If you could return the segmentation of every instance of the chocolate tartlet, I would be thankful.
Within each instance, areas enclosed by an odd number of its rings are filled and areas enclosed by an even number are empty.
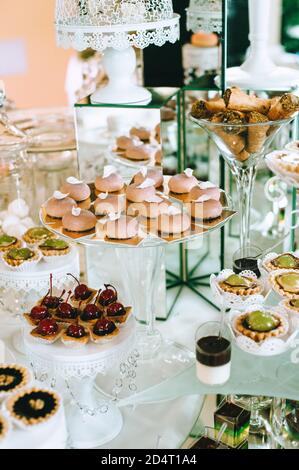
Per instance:
[[[5,234],[1,235],[0,236],[0,253],[6,252],[10,250],[10,249],[17,248],[21,247],[21,242],[15,237],[10,236]]]
[[[235,325],[236,330],[243,335],[248,337],[257,342],[263,341],[271,337],[277,337],[282,335],[286,333],[287,329],[287,324],[286,320],[282,317],[271,311],[255,310],[257,311],[248,312],[239,316],[236,320]]]
[[[33,388],[19,393],[16,395],[8,399],[6,406],[7,410],[14,421],[25,427],[32,426],[46,422],[50,419],[55,416],[59,409],[60,405],[60,397],[53,391],[36,388]]]
[[[106,310],[106,315],[108,319],[118,324],[123,324],[126,322],[132,311],[132,307],[124,307],[121,303],[117,302],[116,302],[109,305]]]
[[[62,326],[57,323],[54,319],[45,319],[40,322],[36,328],[31,331],[31,336],[40,342],[46,344],[52,344],[61,336],[62,332]]]
[[[31,326],[37,326],[40,322],[41,321],[48,318],[51,318],[51,313],[50,313],[48,308],[44,305],[36,305],[38,306],[34,306],[31,310],[30,313],[24,313],[23,316],[26,320]]]
[[[231,274],[228,278],[224,280],[219,282],[218,284],[221,290],[225,292],[232,293],[236,295],[245,296],[257,294],[262,292],[263,287],[256,279],[241,275]]]
[[[1,415],[0,416],[0,443],[7,437],[9,430],[9,425],[7,420]]]
[[[0,364],[0,397],[4,396],[8,396],[9,394],[14,393],[24,387],[28,385],[31,379],[30,373],[29,373],[28,369],[24,367],[19,365],[13,364],[5,365],[7,364]]]

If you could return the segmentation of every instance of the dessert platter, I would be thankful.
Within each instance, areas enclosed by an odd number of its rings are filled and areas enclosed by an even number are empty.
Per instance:
[[[160,171],[142,167],[127,185],[113,166],[106,166],[102,175],[97,177],[94,183],[87,184],[72,177],[68,178],[65,184],[42,206],[40,214],[41,221],[47,229],[70,241],[75,241],[88,245],[92,245],[100,243],[117,246],[154,246],[165,243],[183,242],[197,237],[222,226],[235,215],[229,197],[212,183],[198,181],[192,174],[192,170],[188,169],[183,173],[170,178],[164,177]]]
[[[132,307],[126,307],[118,300],[118,292],[113,286],[106,284],[97,291],[82,283],[69,273],[74,282],[73,289],[67,292],[64,288],[60,295],[53,295],[52,282],[47,292],[29,311],[24,313],[24,341],[26,352],[36,376],[50,383],[62,382],[62,392],[70,394],[72,399],[66,410],[72,445],[77,448],[92,448],[110,441],[119,433],[122,427],[122,416],[117,407],[111,402],[99,397],[92,389],[97,374],[103,374],[121,362],[134,343],[135,321],[131,315]]]
[[[0,449],[13,449],[17,448],[22,449],[30,448],[41,449],[53,449],[57,448],[62,449],[66,448],[67,438],[66,424],[62,399],[59,393],[53,390],[40,385],[33,378],[33,374],[28,368],[18,364],[10,363],[0,363],[0,400],[1,404],[0,419]]]

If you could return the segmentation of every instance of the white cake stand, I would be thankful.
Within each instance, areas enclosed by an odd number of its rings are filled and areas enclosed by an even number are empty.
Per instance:
[[[103,374],[116,364],[120,363],[130,348],[135,332],[135,320],[131,318],[125,327],[121,328],[118,336],[110,342],[99,345],[91,343],[80,349],[69,349],[59,341],[51,345],[38,344],[29,334],[27,329],[24,333],[24,341],[27,356],[38,379],[42,381],[50,381],[52,386],[56,384],[56,380],[63,379],[65,383],[64,391],[69,393],[71,398],[66,407],[67,422],[72,446],[76,448],[92,448],[103,445],[116,437],[122,429],[123,422],[121,412],[113,403],[98,399],[93,389],[94,381],[98,373]]]
[[[63,288],[73,288],[73,280],[66,274],[70,272],[76,277],[80,277],[80,267],[79,254],[77,249],[72,247],[72,257],[68,259],[68,263],[63,260],[56,261],[54,265],[42,261],[35,266],[34,270],[18,272],[9,269],[4,263],[0,263],[0,324],[20,325],[19,321],[20,315],[32,307],[33,304],[46,294],[49,288],[49,282],[50,274],[53,274],[53,289],[60,293]],[[24,354],[23,339],[20,328],[14,335],[12,340],[15,349],[22,354]]]

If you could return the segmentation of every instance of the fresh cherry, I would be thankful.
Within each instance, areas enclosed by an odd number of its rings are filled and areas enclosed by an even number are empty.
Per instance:
[[[101,318],[103,319],[98,320],[95,325],[93,329],[93,331],[96,335],[100,336],[104,336],[109,334],[113,332],[116,328],[115,324],[111,321],[106,318]]]
[[[66,332],[67,336],[75,338],[81,338],[85,336],[86,336],[86,332],[85,328],[77,323],[69,326]]]
[[[39,324],[37,328],[37,331],[41,336],[54,335],[58,332],[58,324],[54,321],[56,320],[48,319],[43,319]]]
[[[88,299],[90,295],[90,291],[87,285],[83,284],[81,284],[77,278],[70,273],[66,274],[70,276],[78,283],[78,285],[74,291],[74,295],[76,300],[84,300]]]
[[[39,320],[39,321],[44,319],[50,317],[50,315],[48,311],[48,308],[44,305],[41,305],[33,307],[30,313],[30,317],[34,320]]]
[[[65,302],[60,303],[57,310],[57,315],[61,318],[69,319],[73,319],[77,317],[78,315],[77,309],[73,308],[73,306],[72,305],[68,303],[70,296],[72,292],[70,291],[69,290],[68,296]]]
[[[107,316],[118,316],[125,315],[126,312],[124,307],[121,303],[115,302],[107,307]]]
[[[102,291],[99,297],[99,303],[103,306],[107,306],[117,301],[117,297],[118,297],[117,291],[113,286],[109,284],[105,284],[105,289],[103,290]]]

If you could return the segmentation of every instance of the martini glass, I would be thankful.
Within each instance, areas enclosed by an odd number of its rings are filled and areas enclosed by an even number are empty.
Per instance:
[[[290,123],[294,117],[282,120],[254,123],[237,124],[213,122],[203,119],[197,119],[191,116],[190,119],[206,131],[210,137],[215,143],[224,159],[227,163],[236,181],[238,194],[240,218],[240,244],[241,250],[249,244],[250,240],[250,209],[252,202],[253,189],[258,166],[267,152],[273,140],[282,127]]]

